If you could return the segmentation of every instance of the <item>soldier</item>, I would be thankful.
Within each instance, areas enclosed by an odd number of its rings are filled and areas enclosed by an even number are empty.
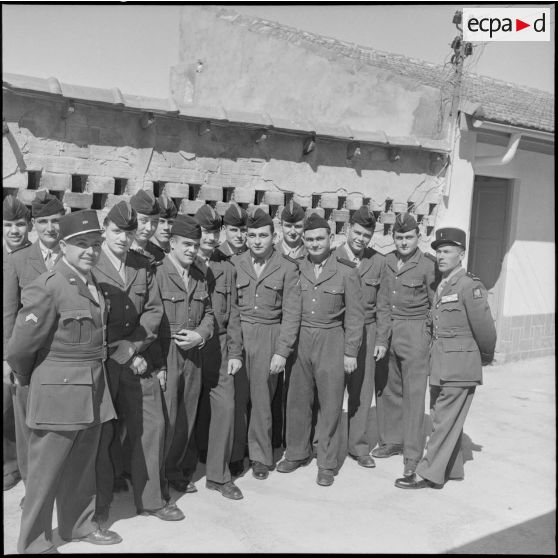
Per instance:
[[[154,235],[157,229],[159,221],[160,208],[158,202],[155,198],[152,193],[142,189],[130,198],[130,204],[137,214],[138,225],[133,243],[131,249],[139,253],[148,258],[150,265],[154,268],[158,266],[162,260],[159,260],[160,254],[160,250],[154,249],[149,242]]]
[[[314,390],[316,385],[320,412],[317,425],[318,437],[317,460],[318,464],[317,483],[322,486],[331,486],[338,468],[337,456],[338,452],[335,435],[341,415],[344,387],[344,373],[351,374],[357,369],[357,357],[364,326],[364,311],[361,299],[359,275],[356,270],[338,261],[337,256],[329,250],[332,236],[327,221],[313,212],[304,223],[304,241],[309,256],[300,263],[300,285],[302,293],[302,319],[297,353],[291,376],[287,402],[287,445],[285,458],[277,467],[278,472],[289,473],[308,463],[312,456],[310,439]]]
[[[160,209],[158,226],[152,238],[148,241],[146,249],[152,254],[156,261],[160,262],[170,250],[170,245],[171,229],[174,219],[178,212],[173,200],[164,194],[161,194],[157,200]]]
[[[278,374],[284,371],[287,359],[294,348],[300,325],[301,302],[297,267],[274,249],[273,243],[275,235],[273,222],[269,214],[257,207],[247,221],[247,243],[249,250],[233,259],[237,272],[237,286],[246,367],[238,373],[247,375],[251,410],[248,428],[248,445],[253,475],[258,480],[265,480],[274,464],[271,439],[272,427],[271,402],[276,391]],[[249,412],[245,403],[239,411],[245,415]]]
[[[167,369],[166,388],[164,395],[164,409],[166,422],[165,457],[165,478],[171,486],[180,492],[191,492],[196,490],[184,470],[184,459],[193,428],[201,389],[201,349],[214,333],[214,318],[205,274],[195,262],[202,230],[193,217],[179,214],[174,221],[171,231],[170,250],[157,270],[156,278],[162,298],[164,311],[156,344],[162,353],[163,365]]]
[[[226,211],[223,218],[223,226],[225,234],[225,241],[218,247],[222,252],[229,256],[239,254],[246,251],[246,232],[247,212],[235,203],[231,202],[230,206]]]
[[[21,295],[22,289],[46,271],[52,269],[60,257],[59,236],[59,221],[65,212],[64,207],[60,200],[45,190],[40,190],[31,204],[32,224],[37,232],[38,240],[34,243],[16,250],[8,256],[4,270],[3,311],[4,344],[6,343],[14,328],[17,313],[21,305]],[[15,421],[17,461],[22,479],[25,485],[27,477],[27,450],[29,442],[29,429],[26,424],[26,414],[28,386],[16,386],[13,401]],[[9,379],[11,370],[8,364],[4,361],[4,380]]]
[[[348,446],[349,454],[361,467],[372,468],[376,466],[370,454],[369,439],[367,429],[369,411],[373,400],[375,367],[377,361],[385,357],[389,341],[391,322],[389,299],[385,277],[385,257],[368,246],[374,233],[376,222],[374,215],[370,213],[367,206],[363,206],[351,215],[346,243],[334,250],[338,260],[350,267],[357,268],[361,280],[362,298],[365,314],[363,337],[357,359],[357,369],[346,377],[348,397]]]
[[[30,427],[28,473],[18,546],[18,553],[57,553],[52,540],[52,523],[53,505],[56,500],[59,536],[65,540],[77,540],[103,545],[120,543],[122,538],[114,532],[101,529],[93,519],[95,508],[95,463],[102,423],[115,418],[103,362],[106,357],[105,322],[107,311],[103,297],[91,272],[100,255],[102,237],[96,211],[84,210],[62,216],[59,221],[60,245],[63,257],[53,271],[44,273],[23,290],[22,303],[7,350],[7,359],[14,372],[15,382],[23,386],[30,384],[26,425]]]
[[[200,262],[199,267],[205,271],[215,318],[215,333],[202,350],[202,389],[196,422],[196,442],[201,461],[206,463],[206,487],[220,492],[224,497],[235,500],[244,498],[242,493],[232,480],[229,464],[231,458],[234,429],[234,377],[242,365],[242,345],[239,314],[236,290],[236,271],[228,256],[217,249],[222,218],[208,205],[203,205],[194,216],[201,228],[200,249],[198,255]],[[195,463],[190,466],[195,470]]]
[[[464,423],[473,399],[476,386],[482,384],[482,366],[490,363],[493,359],[496,341],[496,333],[492,316],[487,300],[487,291],[478,278],[461,268],[466,246],[466,233],[459,228],[441,228],[436,231],[436,239],[431,245],[436,251],[436,259],[442,278],[437,290],[432,310],[433,338],[430,353],[430,398],[432,429],[425,455],[418,465],[416,472],[422,479],[417,481],[416,475],[400,478],[395,481],[395,486],[405,489],[442,488],[447,480],[464,478],[463,457],[461,445]]]
[[[380,441],[379,446],[372,451],[372,457],[383,458],[403,452],[404,460],[404,476],[412,476],[422,455],[424,447],[424,405],[428,373],[428,354],[430,337],[427,326],[427,317],[433,298],[435,282],[435,266],[432,256],[425,254],[418,248],[419,232],[417,222],[409,213],[403,213],[398,216],[394,225],[393,233],[396,250],[386,256],[386,277],[390,300],[392,335],[390,349],[387,383],[377,398],[378,425]]]
[[[162,496],[160,473],[163,461],[165,426],[159,381],[149,349],[156,337],[163,312],[161,298],[148,259],[129,250],[137,227],[136,211],[127,202],[122,201],[112,207],[104,220],[105,238],[99,260],[92,273],[104,294],[110,308],[107,326],[107,339],[109,350],[107,369],[110,391],[118,413],[125,424],[131,451],[130,455],[131,477],[135,504],[139,514],[155,516],[162,520],[173,521],[184,519],[183,513],[174,505],[167,504]],[[103,426],[96,468],[97,480],[97,500],[96,517],[99,522],[107,521],[112,498],[114,473],[109,449],[114,433],[113,422],[107,422]],[[164,382],[164,370],[159,376]]]
[[[296,261],[301,261],[307,255],[302,236],[304,223],[305,213],[302,207],[297,203],[291,200],[283,210],[281,214],[281,226],[283,238],[280,247],[283,254]]]
[[[4,490],[8,490],[15,486],[21,478],[17,461],[14,408],[12,398],[15,392],[15,388],[9,367],[4,366],[7,376],[3,383],[3,470]],[[7,195],[3,202],[3,269],[6,270],[8,254],[15,250],[30,245],[28,234],[31,228],[30,213],[24,204],[12,195]],[[5,328],[5,337],[8,332]],[[4,345],[4,353],[6,348]]]

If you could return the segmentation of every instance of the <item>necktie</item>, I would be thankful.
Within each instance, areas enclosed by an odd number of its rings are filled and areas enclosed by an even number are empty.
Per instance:
[[[50,271],[52,267],[52,252],[51,250],[47,250],[45,256],[45,265],[48,271],[49,270]]]
[[[96,287],[91,280],[86,280],[86,285],[89,291],[96,302],[99,303],[99,295]]]
[[[323,267],[322,264],[315,264],[314,267],[314,271],[316,279],[319,278],[320,273],[321,275],[322,267]]]
[[[182,276],[183,282],[185,286],[186,290],[188,290],[189,280],[189,274],[187,270],[183,270],[182,272]]]
[[[120,262],[120,267],[118,271],[121,278],[124,284],[126,283],[126,277],[125,266],[123,262]]]

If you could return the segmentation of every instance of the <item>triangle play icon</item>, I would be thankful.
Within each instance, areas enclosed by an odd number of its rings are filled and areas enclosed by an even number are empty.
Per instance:
[[[516,18],[516,31],[519,31],[528,27],[531,25],[521,20]]]

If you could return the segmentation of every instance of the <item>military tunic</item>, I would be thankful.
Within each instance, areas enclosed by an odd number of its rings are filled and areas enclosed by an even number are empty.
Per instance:
[[[102,295],[98,290],[98,303],[94,298],[79,275],[62,260],[57,263],[53,272],[44,273],[22,291],[22,307],[18,314],[13,333],[8,344],[6,358],[22,386],[30,384],[26,420],[30,429],[28,474],[18,547],[19,553],[39,553],[52,550],[52,511],[56,499],[59,535],[64,539],[84,537],[97,528],[92,519],[95,508],[95,462],[102,423],[116,417],[110,395],[104,366],[107,350],[105,339],[106,306]]]
[[[426,450],[426,454],[417,467],[417,473],[422,477],[437,484],[442,484],[449,479],[461,479],[464,475],[461,442],[464,423],[477,385],[482,384],[482,364],[488,364],[493,358],[496,341],[496,333],[493,320],[487,300],[487,292],[480,280],[460,269],[449,279],[435,299],[431,313],[433,334],[430,356],[431,414],[433,429]]]

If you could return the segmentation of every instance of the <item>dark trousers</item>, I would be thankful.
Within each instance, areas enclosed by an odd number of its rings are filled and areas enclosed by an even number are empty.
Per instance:
[[[298,348],[291,375],[287,403],[287,440],[286,459],[291,460],[302,460],[311,456],[311,447],[312,410],[314,402],[314,387],[316,385],[319,409],[320,410],[316,427],[318,443],[317,448],[317,459],[318,467],[328,469],[338,469],[338,437],[336,433],[340,419],[342,409],[344,386],[344,333],[341,327],[326,329],[310,328],[301,326]]]
[[[462,387],[432,386],[430,396],[432,427],[432,432],[426,448],[426,454],[419,464],[416,471],[421,477],[438,484],[442,484],[449,479],[462,479],[464,475],[464,462],[461,443],[464,424],[474,396],[475,387]]]
[[[12,396],[15,424],[16,447],[17,461],[22,480],[25,485],[28,475],[28,450],[30,434],[30,430],[26,423],[26,417],[27,401],[29,390],[29,386],[16,386]]]
[[[130,450],[130,471],[136,509],[158,509],[164,506],[161,490],[161,470],[163,462],[163,454],[165,427],[160,386],[156,375],[150,372],[141,376],[136,375],[128,368],[108,359],[107,372],[111,395],[121,421],[125,424]],[[103,424],[96,465],[97,483],[97,509],[107,506],[112,502],[114,475],[122,472],[122,442],[120,438],[121,428],[116,421],[112,420]]]
[[[243,460],[247,453],[247,443],[248,423],[250,415],[250,390],[245,363],[234,377],[234,429],[231,462],[239,461]]]
[[[392,337],[389,356],[389,368],[386,385],[377,398],[377,410],[380,444],[402,444],[404,458],[418,461],[422,457],[424,445],[424,432],[425,399],[429,367],[429,351],[430,337],[427,331],[425,320],[404,320],[394,319],[392,323]]]
[[[95,530],[97,526],[92,520],[95,509],[95,460],[102,426],[98,425],[87,429],[75,431],[60,431],[30,430],[29,445],[29,467],[25,499],[17,548],[19,553],[42,553],[53,548],[52,537],[52,519],[54,504],[56,500],[59,536],[67,540],[83,537]]]
[[[167,358],[167,383],[164,395],[164,406],[166,426],[164,461],[165,479],[170,480],[187,480],[183,471],[188,468],[187,451],[189,441],[192,435],[201,391],[201,355],[199,350],[194,348],[188,351],[184,351],[171,342]]]
[[[16,387],[3,384],[3,471],[4,477],[11,475],[16,475],[20,472],[18,470],[16,440],[14,408],[12,398],[12,394]]]

